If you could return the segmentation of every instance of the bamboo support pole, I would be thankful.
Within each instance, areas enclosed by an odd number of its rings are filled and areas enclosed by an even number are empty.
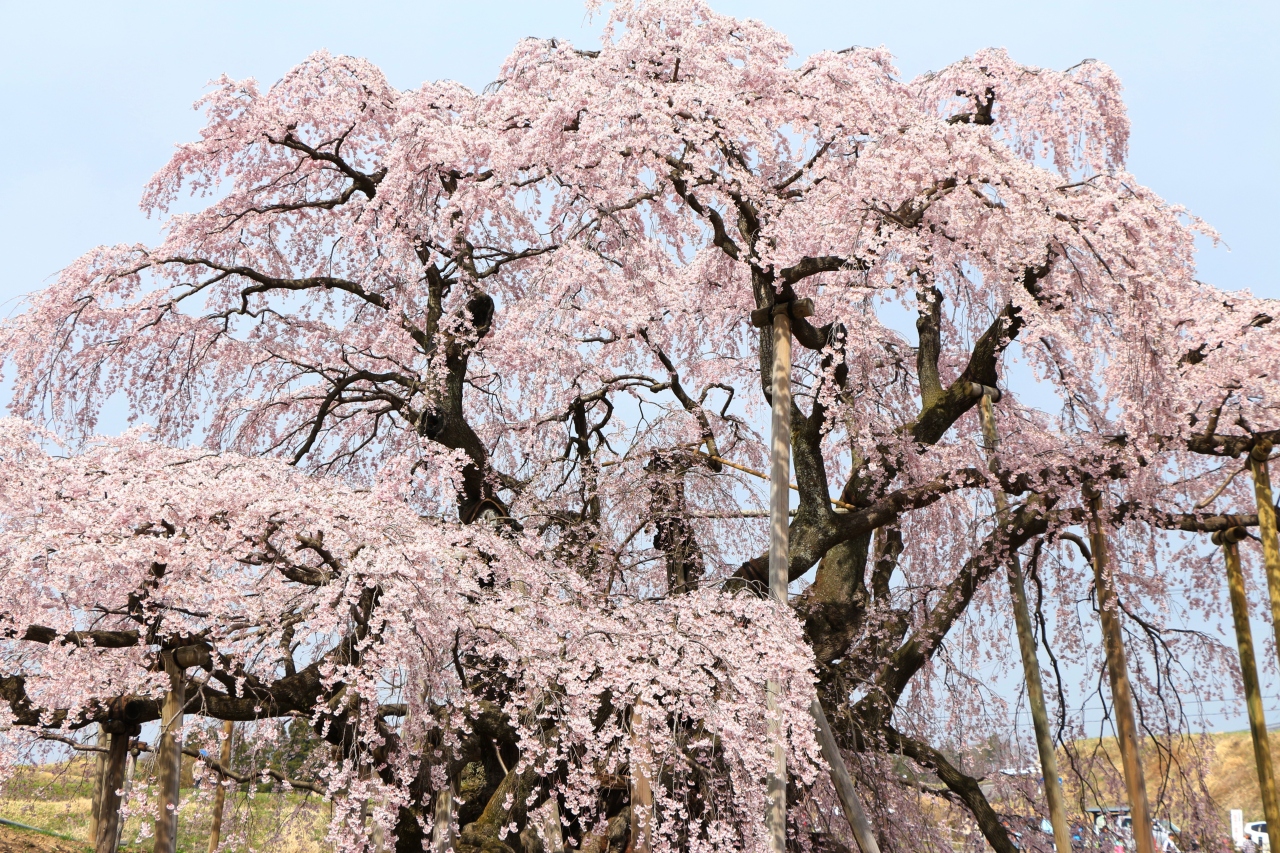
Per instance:
[[[154,853],[175,853],[177,838],[177,814],[182,754],[181,731],[183,724],[183,711],[186,703],[185,678],[183,670],[171,652],[165,652],[162,657],[164,668],[170,682],[170,687],[163,699],[161,714],[161,728],[156,755],[158,792],[158,813],[155,820],[154,837]]]
[[[789,502],[791,411],[791,319],[787,305],[775,306],[772,318],[773,363],[771,380],[772,414],[770,473],[770,522],[769,579],[771,596],[784,607],[788,604],[789,558]],[[770,853],[786,853],[786,758],[778,706],[780,684],[772,679],[766,689],[769,735],[774,745],[774,760],[767,780],[768,802],[766,809],[766,829]]]
[[[1270,441],[1263,440],[1254,445],[1249,454],[1249,465],[1254,483],[1259,525],[1259,537],[1261,541],[1268,585],[1274,631],[1280,652],[1280,545],[1277,540],[1277,521],[1267,461],[1273,446]]]
[[[225,773],[219,771],[216,775],[217,781],[217,788],[215,792],[212,813],[212,820],[208,848],[208,853],[215,853],[220,843],[220,835],[225,805],[225,798],[228,779]],[[219,758],[219,768],[229,768],[232,754],[232,740],[234,729],[234,721],[228,720],[223,722]]]
[[[1065,801],[1059,779],[1055,749],[1049,723],[1035,641],[1021,564],[1017,552],[1011,549],[1006,561],[1006,571],[1012,599],[1015,625],[1044,783],[1044,789],[1056,846],[1059,851],[1071,850],[1071,838],[1066,816]],[[992,403],[999,399],[999,391],[992,395],[984,386],[974,386],[980,396],[980,412],[987,455],[993,468],[996,464],[995,455],[998,449],[998,439]],[[997,524],[1002,528],[1007,523],[1008,503],[1004,491],[996,485],[992,490],[995,503]]]
[[[1235,630],[1239,649],[1242,680],[1245,695],[1263,809],[1268,826],[1280,826],[1280,812],[1266,722],[1253,645],[1244,577],[1237,543],[1246,536],[1243,528],[1235,527],[1213,535],[1213,542],[1223,547]]]
[[[1117,596],[1108,564],[1109,547],[1101,518],[1102,495],[1093,486],[1086,486],[1085,495],[1090,507],[1089,532],[1091,540],[1096,590],[1108,672],[1111,689],[1117,736],[1130,806],[1134,839],[1138,853],[1155,853],[1152,821],[1141,760],[1140,745],[1134,712],[1134,702],[1129,677]]]

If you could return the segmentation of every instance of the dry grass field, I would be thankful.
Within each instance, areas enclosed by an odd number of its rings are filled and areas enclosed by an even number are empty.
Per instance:
[[[88,835],[93,762],[78,758],[64,763],[33,768],[16,776],[0,794],[0,817],[65,836],[65,840],[0,826],[0,853],[82,853],[90,847]],[[277,853],[320,853],[327,821],[327,807],[317,796],[294,793],[267,793],[239,791],[227,798],[229,809],[223,824],[224,850],[267,849]],[[206,853],[212,813],[212,791],[206,786],[203,790],[184,787],[178,846],[183,853]],[[121,848],[131,852],[151,849],[151,839],[145,835],[151,823],[136,815],[126,819]],[[131,793],[135,803],[148,793],[144,787],[135,787]]]
[[[0,794],[0,816],[66,837],[60,838],[0,826],[0,853],[85,853],[89,849],[88,830],[92,761],[80,758],[64,763],[29,769],[15,777]],[[321,853],[328,808],[319,798],[295,793],[249,793],[241,789],[228,799],[231,811],[224,827],[225,850],[266,849],[278,853]],[[1213,735],[1162,755],[1148,746],[1145,754],[1150,788],[1154,796],[1171,755],[1175,763],[1201,759],[1207,763],[1207,789],[1225,826],[1230,808],[1243,809],[1246,820],[1261,819],[1262,813],[1251,744],[1247,731]],[[178,848],[185,853],[206,853],[211,816],[211,790],[184,787]],[[1078,755],[1092,760],[1093,780],[1100,790],[1113,792],[1116,804],[1122,801],[1115,778],[1107,779],[1106,762],[1117,758],[1113,741],[1077,743]],[[141,816],[132,816],[126,821],[122,848],[130,853],[149,852],[151,845]],[[1178,821],[1180,796],[1175,790],[1167,800],[1175,805],[1159,816]],[[1068,799],[1077,807],[1082,801],[1080,787],[1068,785]],[[134,788],[135,803],[148,792],[143,788]],[[1084,802],[1096,800],[1086,795]]]

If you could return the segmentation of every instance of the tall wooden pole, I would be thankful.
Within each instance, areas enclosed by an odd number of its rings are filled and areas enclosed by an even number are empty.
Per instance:
[[[859,799],[831,728],[819,700],[815,699],[811,707],[811,713],[817,725],[818,738],[822,753],[829,766],[832,781],[846,817],[856,841],[863,853],[879,853],[878,843]]]
[[[175,853],[177,836],[177,809],[179,802],[180,775],[182,755],[181,731],[183,724],[183,712],[186,702],[184,672],[172,652],[165,652],[162,656],[164,669],[169,678],[170,686],[163,699],[161,714],[161,728],[156,758],[159,794],[154,833],[154,853]]]
[[[225,803],[227,777],[220,772],[217,775],[217,786],[214,796],[212,819],[208,848],[208,853],[215,853],[220,843],[220,834]],[[234,730],[234,721],[228,720],[223,722],[219,758],[219,767],[224,771],[230,768],[232,749],[232,738]]]
[[[1244,578],[1237,543],[1246,537],[1243,528],[1235,527],[1212,535],[1214,543],[1222,546],[1225,559],[1232,610],[1240,657],[1242,678],[1264,813],[1268,826],[1280,826],[1280,813],[1266,723],[1252,640]]]
[[[1057,851],[1070,851],[1071,839],[1047,711],[1037,653],[1022,569],[1017,552],[1011,549],[1006,561],[1008,583],[1011,591],[1015,625],[1044,783],[1045,794]],[[992,404],[999,399],[1000,393],[997,389],[974,385],[980,397],[980,411],[985,444],[993,471],[996,464],[995,455],[998,449],[998,437]],[[1005,493],[997,485],[992,491],[996,507],[997,524],[1002,530],[1008,519],[1008,503]]]
[[[136,768],[139,751],[136,740],[131,739],[130,746],[126,759],[123,785],[121,789],[121,805],[127,802]],[[123,832],[126,824],[123,819],[117,822],[117,831],[116,844],[118,849],[122,842]]]
[[[1256,443],[1249,453],[1249,464],[1254,481],[1259,529],[1268,584],[1274,632],[1280,645],[1280,546],[1277,541],[1277,522],[1267,462],[1272,449],[1272,442],[1264,440]]]
[[[653,812],[653,792],[650,777],[652,758],[649,750],[643,715],[644,703],[638,697],[631,712],[632,754],[630,763],[631,779],[631,840],[629,850],[633,853],[649,853],[652,849]]]
[[[453,789],[451,785],[447,785],[436,795],[434,813],[432,837],[430,849],[431,853],[446,853],[456,849],[456,840],[453,829],[454,807]]]
[[[97,745],[100,751],[95,754],[94,765],[94,780],[91,804],[91,813],[88,831],[88,838],[91,843],[96,843],[98,824],[100,820],[108,755],[110,748],[110,736],[102,725],[98,723]]]
[[[103,783],[102,795],[94,842],[94,853],[116,853],[119,833],[121,791],[124,785],[126,761],[133,727],[116,725],[111,733]]]
[[[769,579],[771,596],[784,607],[788,604],[787,592],[789,579],[789,498],[791,418],[791,320],[788,302],[774,306],[772,321],[773,359],[771,381],[772,410],[770,476],[770,524]],[[766,817],[769,850],[773,853],[786,853],[786,758],[778,709],[779,683],[772,680],[767,683],[767,703],[769,735],[774,745],[774,760],[767,781],[768,801]]]
[[[1089,531],[1092,545],[1095,582],[1118,741],[1131,813],[1133,834],[1138,853],[1155,853],[1152,821],[1141,760],[1140,745],[1134,713],[1134,705],[1119,614],[1119,605],[1108,563],[1109,546],[1101,518],[1102,495],[1093,485],[1088,485],[1083,492],[1090,505]]]

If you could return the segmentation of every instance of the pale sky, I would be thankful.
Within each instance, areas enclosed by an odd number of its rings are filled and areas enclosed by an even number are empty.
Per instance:
[[[10,164],[0,185],[0,316],[15,310],[17,297],[38,288],[62,267],[96,244],[156,240],[159,223],[144,218],[136,207],[142,185],[166,160],[174,144],[195,137],[202,122],[190,105],[222,73],[270,84],[315,49],[364,56],[381,67],[395,86],[410,87],[430,79],[451,78],[478,89],[495,77],[499,63],[519,38],[557,36],[585,46],[595,44],[592,27],[579,0],[364,2],[258,0],[206,3],[121,0],[78,2],[0,0],[0,162]],[[718,11],[760,19],[789,36],[799,55],[854,45],[887,46],[907,76],[944,66],[983,46],[1006,47],[1017,62],[1063,69],[1089,57],[1110,63],[1123,80],[1133,129],[1129,167],[1143,183],[1217,227],[1229,249],[1204,247],[1200,277],[1220,286],[1280,298],[1274,251],[1280,216],[1268,201],[1280,168],[1280,72],[1280,3],[1095,0],[1014,3],[989,0],[842,2],[819,0],[719,0]],[[1219,707],[1212,727],[1243,728],[1243,712]],[[1254,636],[1265,637],[1271,626],[1258,620]]]
[[[316,48],[366,57],[384,69],[394,86],[409,87],[430,79],[451,78],[477,89],[491,80],[506,53],[521,36],[557,36],[584,45],[595,41],[581,0],[362,2],[255,0],[248,2],[73,2],[0,0],[0,102],[3,106],[0,161],[11,164],[0,186],[0,312],[12,311],[12,298],[38,288],[49,276],[94,244],[154,240],[158,227],[136,209],[141,186],[166,160],[175,143],[195,137],[201,119],[189,108],[209,80],[223,73],[269,84]],[[818,0],[719,0],[717,10],[760,19],[789,36],[799,55],[856,44],[889,47],[906,76],[941,67],[983,46],[1005,46],[1019,62],[1063,69],[1087,57],[1107,62],[1122,76],[1133,126],[1130,167],[1141,181],[1217,227],[1228,246],[1202,254],[1202,277],[1229,290],[1246,287],[1261,295],[1280,296],[1270,252],[1280,216],[1264,201],[1280,165],[1277,81],[1280,2],[1095,1],[995,2],[988,0],[845,2]]]

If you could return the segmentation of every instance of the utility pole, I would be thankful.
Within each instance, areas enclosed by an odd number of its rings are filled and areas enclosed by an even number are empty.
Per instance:
[[[1064,852],[1071,850],[1071,839],[1065,811],[1065,801],[1060,784],[1054,745],[1050,729],[1035,641],[1021,564],[1016,550],[1010,548],[1006,558],[1006,572],[1012,600],[1015,625],[1044,783],[1044,787],[1056,849]],[[971,392],[978,396],[985,447],[992,473],[996,473],[998,442],[993,403],[1000,401],[1001,393],[998,389],[973,383]],[[1008,500],[998,483],[991,488],[996,508],[996,524],[1002,535],[1008,523]]]
[[[1268,825],[1280,827],[1280,813],[1266,723],[1253,646],[1245,586],[1238,545],[1247,535],[1242,527],[1233,527],[1213,534],[1212,541],[1222,547],[1225,559],[1232,610],[1240,657],[1242,681],[1244,689],[1264,814]]]
[[[1127,670],[1127,661],[1119,613],[1119,603],[1108,564],[1109,546],[1101,518],[1102,494],[1091,482],[1083,490],[1090,509],[1089,528],[1098,605],[1115,716],[1117,736],[1131,812],[1133,834],[1138,853],[1155,853],[1152,821],[1140,754],[1140,743],[1137,733],[1132,690]]]

